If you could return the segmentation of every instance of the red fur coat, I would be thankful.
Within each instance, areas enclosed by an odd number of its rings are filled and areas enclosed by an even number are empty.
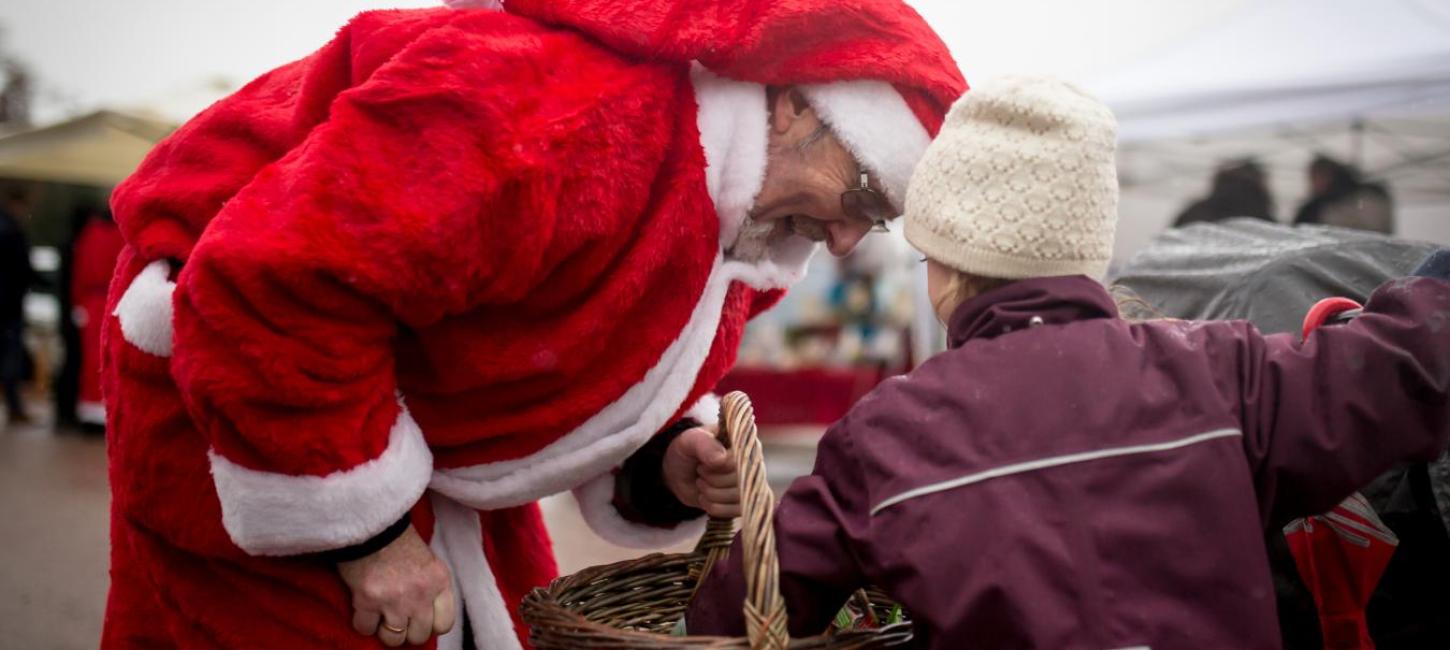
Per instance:
[[[109,646],[328,647],[374,643],[350,631],[347,593],[331,567],[309,554],[365,541],[407,513],[453,571],[472,630],[482,646],[516,645],[512,603],[555,571],[534,500],[574,488],[590,524],[614,540],[655,546],[698,531],[631,528],[609,505],[613,468],[692,405],[709,419],[707,392],[731,365],[744,323],[799,277],[812,246],[788,241],[759,263],[733,260],[723,250],[761,185],[765,162],[764,87],[789,71],[751,70],[745,55],[733,81],[688,61],[705,57],[710,30],[658,44],[617,43],[618,33],[590,33],[591,3],[515,4],[507,12],[439,10],[364,13],[315,55],[268,73],[191,121],[156,149],[115,195],[114,209],[128,243],[113,281],[105,326],[113,504],[113,583],[105,639]],[[890,93],[905,128],[933,129],[962,84],[943,47],[910,9],[885,0],[871,3],[928,40],[878,39],[874,46],[904,59],[936,58],[936,65],[891,72],[873,58],[820,63],[825,79],[886,78],[862,92]],[[831,13],[825,2],[784,2],[780,7]],[[646,59],[637,48],[683,49]],[[681,1],[681,11],[711,13]]]

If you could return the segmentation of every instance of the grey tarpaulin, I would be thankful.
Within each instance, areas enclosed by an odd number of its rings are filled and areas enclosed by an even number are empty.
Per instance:
[[[1206,223],[1167,231],[1127,263],[1113,281],[1130,289],[1166,316],[1190,319],[1248,319],[1265,333],[1300,332],[1303,316],[1319,299],[1340,296],[1363,302],[1386,279],[1408,275],[1436,246],[1364,232],[1319,226],[1291,227],[1253,219],[1235,219],[1217,223]]]

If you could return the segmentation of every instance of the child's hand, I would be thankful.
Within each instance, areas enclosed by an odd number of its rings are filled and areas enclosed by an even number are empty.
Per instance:
[[[710,428],[698,427],[685,431],[670,444],[664,456],[662,472],[666,484],[677,498],[686,505],[703,509],[711,516],[719,518],[732,518],[740,516],[739,476],[732,456],[716,439]]]

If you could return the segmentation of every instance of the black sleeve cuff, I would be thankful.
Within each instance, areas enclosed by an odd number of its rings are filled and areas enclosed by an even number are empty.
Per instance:
[[[402,536],[411,524],[411,514],[406,512],[402,518],[372,538],[356,545],[326,551],[318,554],[323,559],[332,563],[339,563],[357,560],[377,552]]]
[[[615,488],[612,504],[624,519],[633,523],[669,529],[680,523],[698,518],[704,514],[703,510],[685,505],[677,499],[665,482],[662,471],[664,458],[670,444],[688,429],[700,426],[699,422],[691,418],[684,418],[664,429],[627,459],[615,477]]]

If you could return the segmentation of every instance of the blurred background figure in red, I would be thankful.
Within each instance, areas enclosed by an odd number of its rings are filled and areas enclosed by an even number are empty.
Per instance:
[[[73,366],[77,369],[74,416],[83,427],[105,427],[106,414],[100,383],[100,343],[102,318],[109,284],[116,261],[124,245],[124,239],[108,210],[96,206],[81,209],[82,216],[72,248],[72,270],[69,284],[70,320],[77,334],[76,345],[67,349],[67,360],[74,359]]]

